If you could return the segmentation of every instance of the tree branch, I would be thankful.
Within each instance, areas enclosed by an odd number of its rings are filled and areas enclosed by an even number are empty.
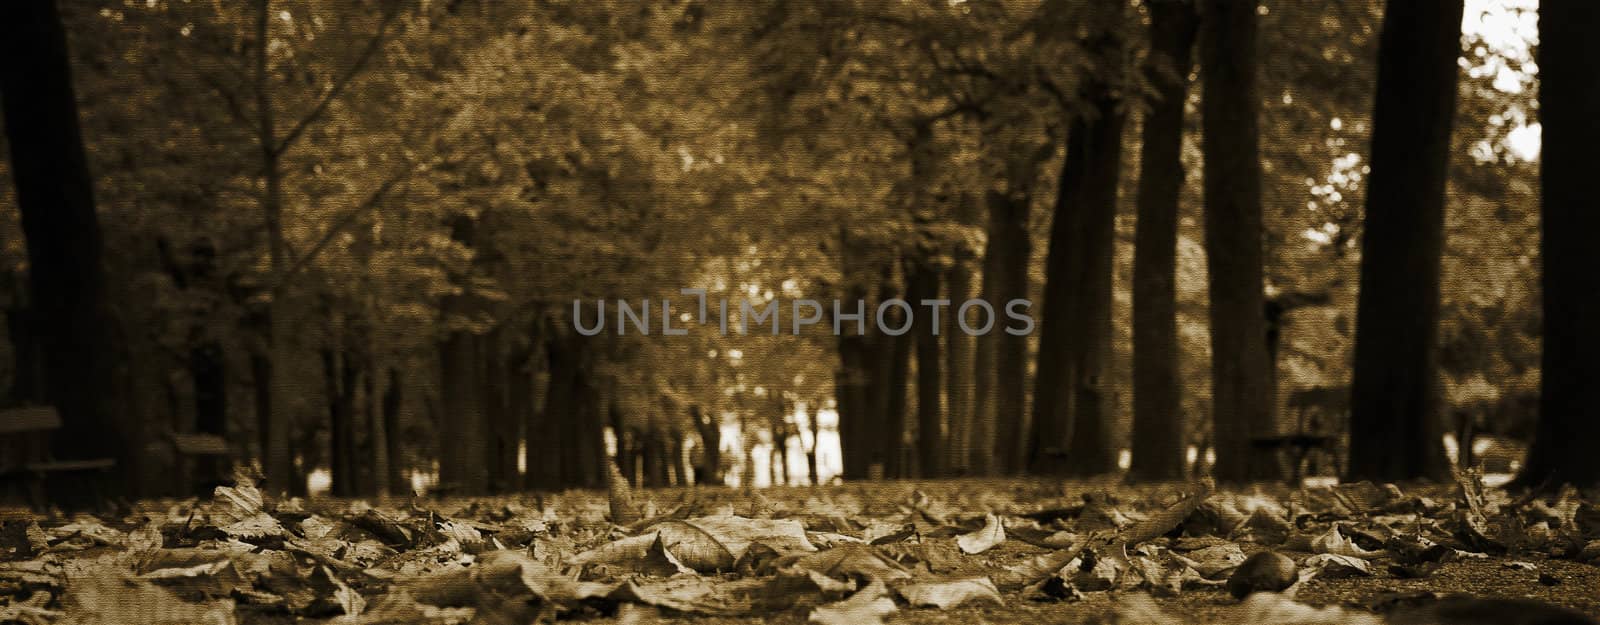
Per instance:
[[[412,164],[388,178],[364,200],[339,217],[305,254],[296,258],[277,284],[273,285],[274,290],[283,288],[301,271],[311,264],[332,241],[334,237],[354,222],[363,214],[376,207],[387,193],[396,185],[407,180],[414,174],[427,170],[428,166],[424,164]],[[485,144],[477,149],[468,151],[458,157],[464,162],[483,153],[489,149]]]
[[[388,29],[399,13],[402,2],[392,2],[386,7],[377,31],[344,74],[338,79],[324,96],[273,148],[274,154],[281,156],[302,136],[304,132],[324,114],[332,101],[339,97],[342,93],[363,69],[381,46]]]
[[[316,258],[333,240],[341,232],[363,214],[377,206],[385,195],[395,186],[409,177],[420,168],[411,165],[385,181],[364,200],[339,217],[323,234],[321,238],[303,255],[296,259],[293,264],[283,273],[278,284],[274,285],[274,290],[281,289]]]

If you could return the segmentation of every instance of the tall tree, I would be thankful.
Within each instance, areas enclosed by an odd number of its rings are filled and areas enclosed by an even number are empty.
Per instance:
[[[944,418],[943,369],[940,329],[934,318],[935,308],[922,303],[938,299],[942,272],[925,257],[929,252],[923,251],[923,258],[907,263],[908,300],[914,307],[912,331],[916,337],[913,341],[916,350],[917,420],[916,433],[917,477],[929,478],[942,476],[944,470],[946,435]],[[940,310],[945,315],[949,310]]]
[[[998,156],[996,166],[1005,186],[986,190],[988,221],[981,298],[992,305],[996,326],[980,337],[976,359],[978,411],[974,454],[983,456],[972,464],[982,473],[1014,474],[1024,469],[1026,437],[1024,426],[1026,399],[1028,337],[1004,332],[1000,325],[1006,302],[1029,297],[1029,268],[1032,252],[1029,224],[1041,164],[1053,156],[1056,143],[1009,135],[1007,129],[993,128],[984,137],[985,149]],[[981,326],[982,319],[972,320]]]
[[[1600,329],[1595,325],[1600,316],[1600,273],[1593,271],[1599,259],[1591,237],[1600,227],[1600,213],[1592,189],[1596,145],[1600,145],[1600,128],[1592,117],[1600,107],[1600,38],[1594,37],[1592,25],[1600,18],[1600,4],[1551,1],[1539,5],[1539,116],[1543,131],[1541,154],[1542,242],[1544,329],[1539,419],[1521,481],[1530,485],[1571,483],[1590,487],[1600,482],[1600,455],[1595,454],[1592,443],[1600,437],[1600,408],[1589,387],[1600,375]]]
[[[883,416],[881,425],[873,429],[882,442],[872,463],[882,465],[882,476],[892,478],[908,478],[906,441],[908,401],[908,385],[913,337],[906,334],[891,335],[880,329],[872,342],[875,351],[874,376],[873,385],[879,389],[873,402],[873,409]],[[895,280],[895,260],[891,260],[883,266],[879,292],[879,303],[901,297],[900,286]],[[901,307],[889,306],[882,324],[888,328],[902,328],[910,321]]]
[[[947,417],[949,433],[946,442],[946,470],[957,475],[969,474],[975,414],[973,400],[975,382],[974,363],[975,338],[962,331],[956,321],[959,305],[973,297],[972,251],[966,246],[957,244],[952,252],[952,264],[946,272],[946,292],[952,306],[943,312],[941,318],[945,360],[945,386],[947,398]],[[969,197],[963,197],[957,206],[955,217],[959,223],[970,225],[976,221],[977,203]]]
[[[78,116],[65,33],[54,1],[5,2],[0,8],[0,48],[11,61],[0,67],[0,92],[21,220],[28,251],[31,304],[35,313],[37,342],[44,359],[48,395],[61,414],[63,427],[55,433],[52,446],[57,458],[113,457],[129,469],[139,445],[125,434],[130,431],[117,417],[120,408],[118,370],[125,353],[107,305],[105,272],[101,263],[102,239]]]
[[[840,362],[835,374],[834,394],[836,401],[843,476],[847,480],[867,479],[873,451],[882,441],[872,436],[872,424],[879,421],[871,404],[873,367],[874,363],[871,341],[865,333],[855,331],[866,329],[841,321],[836,343]],[[847,315],[859,301],[865,315],[868,287],[865,268],[860,260],[862,243],[841,225],[838,233],[841,273],[846,282],[843,306]],[[697,423],[701,420],[696,407],[695,419]],[[833,323],[832,309],[826,311]]]
[[[1264,314],[1261,173],[1258,142],[1257,45],[1257,11],[1255,3],[1230,0],[1205,0],[1200,36],[1203,114],[1203,192],[1205,208],[1205,242],[1209,281],[1213,384],[1213,437],[1217,460],[1213,470],[1218,480],[1241,481],[1260,476],[1267,463],[1253,461],[1249,439],[1252,433],[1265,434],[1274,430]]]
[[[400,415],[402,396],[401,374],[397,368],[390,367],[381,401],[381,416],[385,433],[384,441],[387,474],[385,478],[390,495],[402,495],[411,491],[410,468],[406,462],[402,440]]]
[[[264,433],[263,463],[269,486],[275,489],[289,488],[294,470],[292,445],[294,402],[300,392],[289,374],[296,353],[291,339],[295,332],[295,320],[288,302],[292,279],[324,248],[322,243],[296,258],[290,258],[284,220],[285,155],[307,136],[307,132],[325,116],[330,104],[340,97],[371,60],[383,42],[388,29],[403,5],[399,2],[387,3],[376,33],[311,108],[281,135],[274,105],[275,82],[271,43],[275,18],[271,0],[257,0],[252,63],[256,102],[254,142],[260,158],[261,193],[258,198],[267,236],[269,288],[271,292],[266,313],[269,328],[267,346],[271,366],[260,371],[268,376],[269,402],[262,426]],[[368,200],[345,214],[355,217],[374,205],[400,178],[386,180]],[[328,240],[338,229],[329,229]]]
[[[1462,0],[1388,1],[1381,36],[1361,263],[1351,409],[1349,474],[1354,478],[1392,481],[1441,474],[1445,467],[1438,410],[1436,337],[1440,306],[1440,273],[1451,129],[1455,109]]]
[[[1125,116],[1113,82],[1123,51],[1121,37],[1113,26],[1096,35],[1088,45],[1100,63],[1094,75],[1085,78],[1080,95],[1085,110],[1073,111],[1050,238],[1034,404],[1034,430],[1030,439],[1029,471],[1047,475],[1088,475],[1113,471],[1115,458],[1111,450],[1108,396],[1105,388],[1109,337],[1116,201],[1121,159],[1121,137]]]
[[[1184,430],[1180,409],[1179,359],[1181,348],[1177,333],[1175,281],[1179,203],[1185,172],[1181,157],[1187,89],[1198,20],[1195,4],[1188,0],[1149,3],[1151,53],[1146,70],[1156,98],[1145,117],[1138,193],[1133,286],[1133,380],[1132,475],[1143,480],[1181,479],[1184,469]]]
[[[460,292],[445,296],[441,301],[443,336],[439,346],[440,397],[443,414],[449,418],[436,424],[436,438],[439,442],[440,482],[457,489],[463,494],[484,494],[488,491],[492,475],[488,416],[486,412],[485,388],[481,381],[483,337],[474,333],[465,321],[482,311],[484,303],[472,287],[471,267],[461,274],[452,276],[452,281],[460,286]],[[448,220],[454,242],[475,248],[481,254],[473,256],[475,261],[483,258],[479,247],[479,225],[471,215],[455,215]]]

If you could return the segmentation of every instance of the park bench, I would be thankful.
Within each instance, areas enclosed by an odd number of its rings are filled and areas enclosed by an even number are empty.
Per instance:
[[[84,478],[71,482],[70,487],[89,489],[90,492],[77,493],[89,500],[98,500],[101,479],[115,467],[115,460],[110,458],[55,460],[50,452],[50,435],[62,426],[59,414],[53,406],[36,406],[0,410],[0,484],[4,487],[0,495],[12,495],[19,485],[29,504],[42,508],[47,502],[46,482],[56,477]]]
[[[225,484],[229,481],[232,452],[226,439],[220,435],[197,433],[190,434],[174,433],[168,437],[178,463],[181,482],[199,493],[210,493],[216,486]]]
[[[1297,430],[1292,434],[1254,437],[1251,441],[1252,448],[1260,456],[1273,458],[1281,463],[1287,457],[1289,468],[1287,472],[1294,484],[1300,484],[1305,474],[1306,462],[1323,456],[1332,464],[1335,474],[1342,474],[1342,463],[1340,459],[1340,436],[1323,430],[1331,426],[1336,428],[1347,420],[1349,387],[1313,387],[1296,391],[1289,396],[1285,406],[1296,414]]]

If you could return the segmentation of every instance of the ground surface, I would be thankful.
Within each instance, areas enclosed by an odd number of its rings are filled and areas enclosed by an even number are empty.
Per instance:
[[[1575,493],[1516,500],[1467,478],[1454,485],[1392,487],[1368,484],[1297,490],[1276,486],[1216,490],[1203,483],[1130,486],[1114,482],[1006,481],[903,482],[807,488],[582,492],[472,500],[319,501],[275,500],[248,486],[221,489],[210,500],[147,502],[114,514],[62,516],[0,510],[0,623],[520,623],[556,619],[600,622],[844,623],[1324,623],[1437,622],[1532,623],[1545,604],[1600,616],[1600,510]],[[1294,570],[1254,569],[1245,556],[1271,550],[1295,560]],[[1261,590],[1288,589],[1237,600],[1226,590],[1227,580],[1248,578]],[[1539,603],[1464,603],[1455,595]],[[1472,614],[1476,621],[1436,617],[1452,609]]]

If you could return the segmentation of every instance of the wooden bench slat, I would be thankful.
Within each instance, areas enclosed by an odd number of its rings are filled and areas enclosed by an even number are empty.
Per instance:
[[[109,469],[115,467],[115,459],[103,458],[101,459],[73,460],[30,463],[24,466],[27,471],[38,473],[49,473]]]
[[[0,410],[0,434],[14,434],[55,430],[62,426],[59,413],[53,406],[35,406]]]
[[[174,446],[180,454],[206,456],[225,456],[231,453],[226,439],[220,436],[209,434],[178,434],[173,436]]]

